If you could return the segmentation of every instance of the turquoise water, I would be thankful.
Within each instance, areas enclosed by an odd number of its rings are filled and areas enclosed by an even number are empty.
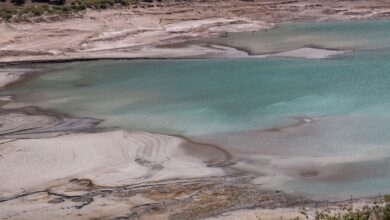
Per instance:
[[[130,129],[143,130],[173,134],[197,135],[233,131],[245,131],[279,126],[292,122],[290,117],[299,116],[353,115],[365,114],[387,116],[390,102],[389,84],[390,54],[367,52],[352,55],[338,59],[317,60],[291,59],[182,60],[147,60],[125,61],[106,61],[66,64],[66,68],[42,75],[26,83],[23,87],[9,90],[5,93],[24,95],[16,101],[71,113],[78,116],[90,116],[106,119],[105,126],[120,126]]]
[[[48,73],[39,75],[9,90],[2,91],[0,95],[15,95],[16,99],[9,107],[32,105],[80,116],[86,116],[105,119],[103,126],[170,134],[180,134],[205,142],[216,143],[236,154],[236,165],[263,176],[256,180],[268,187],[325,198],[347,198],[351,195],[362,196],[390,192],[390,51],[389,46],[390,22],[360,22],[358,23],[290,24],[268,32],[253,34],[234,35],[236,39],[245,38],[245,43],[254,45],[253,51],[259,52],[289,47],[291,40],[296,39],[294,46],[307,44],[342,49],[356,49],[356,52],[329,59],[319,59],[315,60],[274,58],[270,59],[148,60],[116,61],[101,61],[61,64],[38,65],[42,68],[51,69]],[[300,117],[314,118],[314,122],[294,127],[288,127],[296,124]],[[287,127],[276,131],[263,131],[275,127]],[[323,46],[315,43],[326,39]],[[276,36],[271,43],[271,35]]]

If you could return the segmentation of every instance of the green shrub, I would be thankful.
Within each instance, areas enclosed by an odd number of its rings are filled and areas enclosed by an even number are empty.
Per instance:
[[[63,12],[67,13],[71,11],[71,8],[67,6],[63,6],[62,9]]]
[[[2,11],[0,11],[0,17],[2,20],[6,20],[6,21],[10,20],[13,16],[12,14],[6,13]]]
[[[0,17],[2,20],[6,20],[7,21],[11,19],[17,12],[18,11],[13,8],[2,8],[4,9],[0,9]]]
[[[86,5],[84,4],[79,4],[78,7],[79,11],[83,11],[86,10]]]
[[[42,7],[32,7],[30,10],[33,15],[35,16],[39,16],[43,14],[45,13],[43,12],[47,11]]]

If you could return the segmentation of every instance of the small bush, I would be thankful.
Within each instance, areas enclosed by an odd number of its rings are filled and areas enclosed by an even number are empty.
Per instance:
[[[71,8],[67,6],[62,6],[64,7],[61,7],[62,12],[67,13],[71,11]]]
[[[79,4],[78,6],[78,10],[81,11],[82,11],[86,10],[86,6],[83,4]]]
[[[4,9],[0,9],[0,17],[2,20],[6,20],[7,21],[11,19],[17,12],[15,9],[11,8],[2,8]]]
[[[46,10],[42,7],[32,7],[30,10],[33,15],[35,16],[39,16],[43,14],[44,14],[45,11],[48,11]]]
[[[6,21],[10,20],[13,16],[12,14],[5,13],[0,11],[0,17],[2,20],[6,20]]]

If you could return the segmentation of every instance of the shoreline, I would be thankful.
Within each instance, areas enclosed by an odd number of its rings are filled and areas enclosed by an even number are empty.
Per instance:
[[[284,216],[291,218],[304,217],[301,213],[302,207],[311,207],[310,216],[319,208],[336,207],[351,201],[330,202],[313,200],[309,198],[266,189],[253,182],[253,176],[239,175],[231,166],[231,153],[215,144],[204,144],[186,137],[150,133],[146,132],[99,128],[100,119],[74,117],[60,113],[47,111],[34,107],[18,109],[0,109],[0,122],[7,125],[0,133],[0,167],[7,172],[0,172],[1,185],[6,186],[0,193],[0,218],[23,218],[36,219],[61,217],[70,219],[110,218],[171,219],[228,218],[224,214],[236,220],[245,215],[248,219],[255,219],[260,215],[275,219]],[[323,58],[350,51],[329,50],[325,48],[306,47],[293,50],[253,56],[247,51],[222,45],[216,47],[193,45],[186,48],[174,49],[156,47],[166,44],[172,44],[219,34],[238,28],[254,28],[259,31],[271,28],[282,21],[271,22],[271,18],[242,19],[238,16],[207,19],[202,17],[196,22],[184,19],[170,24],[160,24],[165,18],[141,14],[155,9],[145,9],[139,16],[125,11],[133,26],[124,34],[114,32],[125,27],[122,20],[114,25],[113,30],[105,27],[103,31],[86,36],[82,29],[105,20],[104,15],[113,18],[118,15],[118,11],[110,10],[101,13],[89,12],[85,18],[75,18],[54,23],[32,24],[35,28],[43,28],[41,33],[33,37],[33,41],[26,51],[20,50],[15,42],[0,41],[0,84],[1,90],[23,79],[29,70],[5,69],[25,64],[74,62],[79,61],[148,59],[197,59],[220,58],[263,58],[268,57]],[[65,35],[78,35],[75,45],[66,43],[57,49],[58,43],[65,39],[58,35],[62,28],[52,26],[65,25]],[[18,30],[4,37],[11,39],[20,35],[18,28],[23,31],[27,24],[12,24]],[[371,204],[377,199],[373,197],[356,199],[359,205]],[[353,16],[346,15],[334,19],[342,21],[358,19]],[[43,45],[40,37],[54,33],[54,37],[46,38],[49,46]],[[67,31],[73,21],[83,21],[83,24]],[[286,18],[293,22],[300,16],[307,16],[303,13]],[[12,97],[4,97],[1,103],[12,102]],[[308,53],[318,53],[313,57],[307,57]],[[27,46],[22,38],[18,44]],[[0,32],[8,28],[0,25]],[[29,52],[39,49],[37,55]],[[313,19],[317,23],[321,18]],[[90,28],[91,33],[97,29]],[[14,48],[9,51],[3,48]],[[367,20],[376,18],[362,18]]]
[[[173,59],[177,60],[198,59],[242,59],[247,58],[252,59],[275,58],[292,58],[315,59],[323,59],[330,58],[334,56],[355,52],[351,50],[329,49],[311,46],[307,46],[296,49],[284,51],[277,51],[269,53],[261,54],[253,54],[245,50],[221,44],[214,44],[207,46],[202,46],[202,48],[207,48],[222,47],[227,50],[227,54],[222,53],[217,55],[209,55],[205,54],[192,56],[192,55],[184,56],[186,55],[178,55],[178,57],[141,56],[129,57],[98,57],[82,58],[78,57],[72,58],[63,58],[47,59],[7,61],[5,62],[0,61],[0,72],[2,67],[8,67],[17,66],[29,64],[43,64],[60,63],[83,62],[97,61],[114,60],[112,61],[121,60],[168,60]],[[228,53],[229,49],[233,51],[233,55],[229,55]],[[210,49],[209,53],[216,52]],[[189,46],[193,46],[190,43]]]
[[[352,201],[323,201],[313,200],[309,197],[289,194],[276,190],[271,190],[252,181],[257,177],[235,166],[231,153],[215,144],[209,144],[186,137],[141,132],[99,128],[100,120],[85,118],[77,118],[59,113],[47,112],[34,107],[1,110],[0,123],[13,125],[9,119],[14,118],[17,123],[14,131],[12,125],[4,128],[8,133],[0,132],[0,167],[7,167],[7,177],[0,173],[1,179],[6,180],[2,185],[6,186],[0,194],[0,217],[11,217],[23,216],[32,219],[73,215],[69,218],[87,219],[101,215],[116,216],[120,213],[128,215],[134,215],[147,219],[160,218],[181,219],[185,217],[191,219],[205,218],[216,219],[239,219],[244,216],[254,220],[259,216],[267,216],[267,219],[277,219],[281,216],[290,218],[299,217],[304,218],[301,213],[303,207],[308,209],[308,215],[314,217],[316,211],[331,208],[335,210],[341,205],[349,205]],[[305,117],[299,118],[293,125],[280,128],[267,129],[263,132],[274,132],[304,125],[317,120]],[[368,197],[353,199],[356,208],[370,205],[382,197]],[[171,201],[168,206],[176,211],[165,211],[166,200]],[[230,202],[218,198],[214,194],[226,196]],[[16,180],[12,174],[26,172]],[[28,215],[19,214],[29,206]],[[57,161],[50,163],[50,169],[46,168],[48,161]],[[157,211],[148,209],[149,206],[156,207]],[[109,199],[99,198],[103,195]],[[234,197],[238,193],[241,197]]]

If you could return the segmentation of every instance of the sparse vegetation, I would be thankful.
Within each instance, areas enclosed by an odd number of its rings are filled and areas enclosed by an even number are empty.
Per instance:
[[[374,201],[372,204],[366,205],[359,209],[353,208],[353,203],[348,205],[340,206],[339,209],[329,208],[324,209],[315,211],[314,215],[314,220],[390,220],[390,195],[385,195],[382,199]],[[309,217],[308,210],[303,208],[301,214],[307,219],[312,219],[313,217]],[[293,219],[296,220],[301,219],[298,217]]]
[[[0,0],[0,21],[27,21],[32,18],[39,16],[51,16],[55,15],[64,16],[68,15],[73,14],[81,13],[88,9],[98,10],[102,10],[110,8],[122,7],[132,5],[130,4],[136,5],[141,2],[138,0],[75,0],[71,1],[59,0],[32,0],[31,4],[26,4],[26,0],[7,0]]]

